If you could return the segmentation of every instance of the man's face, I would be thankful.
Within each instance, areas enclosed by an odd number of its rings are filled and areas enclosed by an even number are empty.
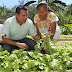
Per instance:
[[[21,9],[20,12],[19,16],[16,12],[16,17],[18,22],[21,23],[25,23],[27,19],[28,15],[28,11],[26,10]]]
[[[38,10],[38,13],[41,18],[42,16],[42,18],[47,16],[47,14],[48,10],[47,10],[46,6],[42,5],[40,6],[39,6],[37,10]]]

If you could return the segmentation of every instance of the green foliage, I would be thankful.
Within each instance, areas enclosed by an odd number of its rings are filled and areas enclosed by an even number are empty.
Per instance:
[[[41,70],[41,71],[46,72],[50,72],[51,70],[56,71],[65,72],[67,70],[71,71],[72,67],[72,43],[70,42],[62,42],[64,43],[59,42],[54,45],[52,44],[53,45],[49,48],[53,49],[48,51],[50,51],[50,54],[44,54],[43,56],[43,54],[36,51],[25,51],[21,49],[19,50],[13,50],[11,55],[9,52],[5,51],[0,52],[0,72],[2,71],[3,72],[13,72],[11,71],[18,72],[29,72],[33,71],[37,72]],[[47,41],[49,41],[50,43],[49,36]],[[61,46],[61,48],[58,48],[58,46]],[[56,51],[57,52],[54,51],[55,49]],[[70,47],[67,47],[68,46]]]
[[[56,48],[52,46],[54,45],[51,43],[50,36],[48,35],[44,41],[43,39],[41,46],[46,52],[47,53],[51,55],[52,54],[56,52]]]
[[[67,8],[67,14],[71,14],[72,16],[72,4],[70,5],[68,5]]]
[[[4,51],[3,50],[2,46],[0,44],[0,52]]]
[[[65,6],[66,8],[66,3],[62,2],[64,1],[58,0],[44,0],[47,1],[49,6],[55,11],[58,11],[60,9],[64,9]],[[42,0],[40,0],[40,1],[41,1]]]
[[[54,10],[56,15],[57,15],[59,19],[58,24],[61,25],[69,23],[72,23],[72,12],[71,7],[72,5],[68,6],[66,7],[68,8],[63,7],[65,5],[63,4],[57,3],[59,4],[54,3],[54,0],[48,0],[48,5]],[[6,19],[10,17],[15,15],[15,10],[17,6],[15,5],[13,8],[9,9],[5,7],[7,6],[2,5],[4,6],[0,7],[0,21],[2,21],[4,23]],[[34,17],[37,12],[36,7],[36,3],[35,5],[33,4],[28,6],[27,5],[29,13],[28,17],[33,21]],[[66,9],[64,10],[62,10],[62,8]],[[58,2],[59,0],[56,1]]]
[[[59,9],[60,10],[55,13],[58,17],[59,19],[58,23],[59,25],[63,25],[71,22],[69,21],[72,20],[72,18],[71,14],[67,14],[66,8],[65,10]]]
[[[3,5],[3,7],[0,7],[0,21],[2,21],[4,23],[5,20],[10,17],[14,15],[14,11],[13,13],[10,9],[6,8],[7,7]]]
[[[68,35],[68,34],[72,34],[72,24],[65,24],[64,26],[60,25],[61,30],[61,34]]]
[[[72,38],[72,35],[61,35],[63,34],[59,35],[59,38]]]
[[[35,16],[37,12],[36,5],[32,4],[31,6],[28,6],[28,12],[29,12],[28,16],[33,22],[34,16]]]

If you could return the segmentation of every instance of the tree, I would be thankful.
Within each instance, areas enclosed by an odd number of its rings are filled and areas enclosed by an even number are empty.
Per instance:
[[[36,5],[34,4],[30,5],[32,6],[28,6],[28,12],[29,12],[28,16],[33,22],[34,16],[35,16],[37,12]]]
[[[6,15],[6,6],[3,5],[3,7],[0,7],[0,21],[3,21],[3,17],[7,16]]]
[[[67,14],[70,14],[70,12],[72,16],[72,4],[70,5],[68,5],[67,8]]]
[[[0,7],[0,21],[4,23],[5,20],[10,17],[14,15],[14,11],[13,13],[10,9],[6,8],[7,7],[3,5],[3,7]]]
[[[30,0],[32,1],[24,0],[19,0],[20,5],[28,6],[29,5],[35,2],[37,1]]]
[[[58,11],[60,9],[65,9],[63,8],[67,6],[66,3],[63,2],[59,0],[45,0],[47,1],[49,6],[55,11]]]
[[[67,8],[67,14],[69,17],[69,23],[72,24],[72,4],[70,5],[68,5]]]

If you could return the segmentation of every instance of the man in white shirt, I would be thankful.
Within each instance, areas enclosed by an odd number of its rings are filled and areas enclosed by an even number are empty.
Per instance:
[[[4,24],[0,24],[0,45],[2,46],[3,45],[1,36],[1,32],[3,25]]]
[[[1,30],[3,26],[3,24],[0,24],[0,42],[1,40]]]
[[[28,11],[26,7],[22,6],[18,6],[16,9],[16,15],[7,19],[4,24],[3,28],[2,29],[2,34],[5,36],[2,37],[3,43],[4,41],[3,49],[6,50],[11,53],[12,50],[15,49],[19,49],[17,48],[23,49],[34,50],[34,45],[35,47],[36,43],[34,40],[27,38],[26,37],[28,34],[34,38],[32,39],[39,40],[40,38],[40,36],[38,36],[34,27],[33,23],[28,17]]]

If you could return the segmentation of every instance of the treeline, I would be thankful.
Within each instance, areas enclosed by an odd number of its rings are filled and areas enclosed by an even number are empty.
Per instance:
[[[69,5],[65,7],[63,6],[65,8],[63,8],[56,6],[58,7],[54,6],[56,7],[50,6],[54,11],[56,15],[57,15],[59,19],[58,24],[61,25],[68,24],[72,24],[72,4],[70,5]],[[5,8],[7,7],[3,5],[3,7],[0,7],[0,23],[4,23],[5,20],[10,17],[14,15],[15,15],[15,10],[16,6],[15,6],[12,8],[11,9],[7,8]],[[33,4],[28,6],[27,5],[29,13],[28,16],[32,21],[34,17],[37,12],[36,8],[36,4]]]

